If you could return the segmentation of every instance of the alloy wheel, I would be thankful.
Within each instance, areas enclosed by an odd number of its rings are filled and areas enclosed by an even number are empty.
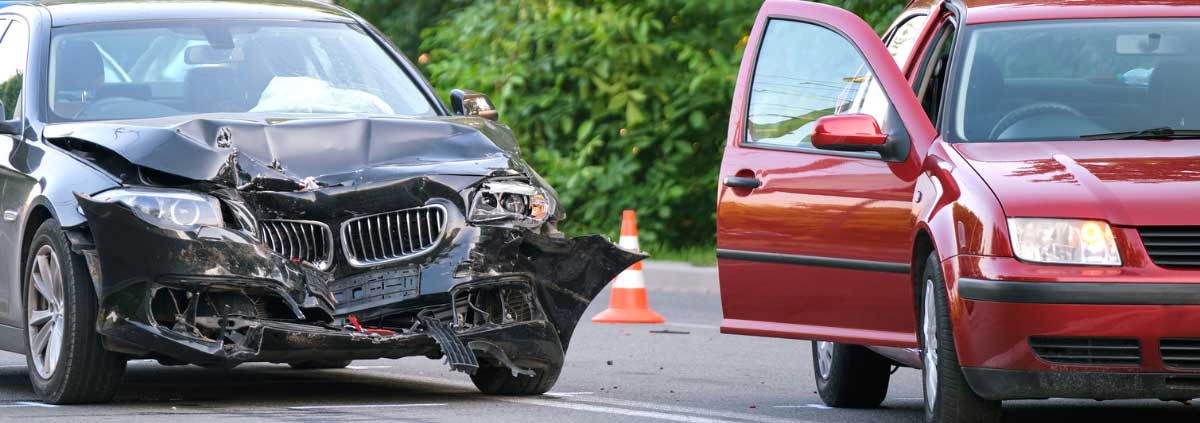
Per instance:
[[[925,283],[923,302],[923,354],[925,395],[927,410],[933,410],[937,396],[938,384],[938,354],[936,296],[933,280],[927,279]]]
[[[30,287],[27,291],[27,309],[28,339],[32,361],[37,372],[43,379],[50,379],[54,374],[62,347],[64,331],[63,302],[64,294],[63,279],[58,258],[52,247],[44,244],[37,252],[30,274],[28,283]]]
[[[819,374],[822,379],[829,379],[831,372],[834,349],[834,343],[826,341],[817,341],[816,344],[817,345],[818,369]]]

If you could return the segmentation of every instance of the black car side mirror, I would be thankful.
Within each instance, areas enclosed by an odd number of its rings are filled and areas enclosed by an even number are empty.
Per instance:
[[[0,135],[20,135],[23,131],[21,123],[21,119],[12,119],[10,120],[0,120]],[[2,101],[0,101],[0,119],[7,117],[7,109]]]
[[[498,119],[498,112],[494,105],[486,95],[472,91],[459,89],[455,89],[450,93],[451,107],[453,112],[457,115],[479,117],[495,121]]]

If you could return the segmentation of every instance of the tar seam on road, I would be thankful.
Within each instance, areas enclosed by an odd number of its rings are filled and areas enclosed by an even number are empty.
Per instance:
[[[434,407],[445,406],[448,404],[442,403],[417,403],[413,404],[372,404],[350,405],[335,405],[313,406],[307,406],[287,407],[291,410],[306,410],[329,409],[342,409],[365,408],[401,408],[424,407]]]

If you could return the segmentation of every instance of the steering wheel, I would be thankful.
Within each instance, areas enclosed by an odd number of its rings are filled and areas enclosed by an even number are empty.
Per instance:
[[[1015,124],[1025,119],[1036,115],[1058,113],[1069,114],[1082,119],[1089,120],[1086,116],[1076,108],[1061,103],[1053,102],[1039,102],[1020,107],[1008,113],[1000,119],[994,127],[990,134],[989,139],[994,140],[998,140],[1001,135]]]

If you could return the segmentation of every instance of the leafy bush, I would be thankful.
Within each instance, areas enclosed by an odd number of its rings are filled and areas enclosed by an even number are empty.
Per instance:
[[[760,2],[695,0],[501,0],[476,2],[411,0],[345,0],[340,3],[366,16],[418,61],[444,98],[453,87],[487,92],[500,109],[501,121],[511,126],[521,142],[525,156],[560,192],[568,217],[562,228],[569,233],[616,233],[622,209],[638,209],[643,243],[678,248],[712,245],[715,241],[715,195],[732,94],[742,53]],[[875,20],[877,29],[902,5],[900,0],[847,0],[840,3]],[[420,29],[420,53],[416,53],[416,30]]]

